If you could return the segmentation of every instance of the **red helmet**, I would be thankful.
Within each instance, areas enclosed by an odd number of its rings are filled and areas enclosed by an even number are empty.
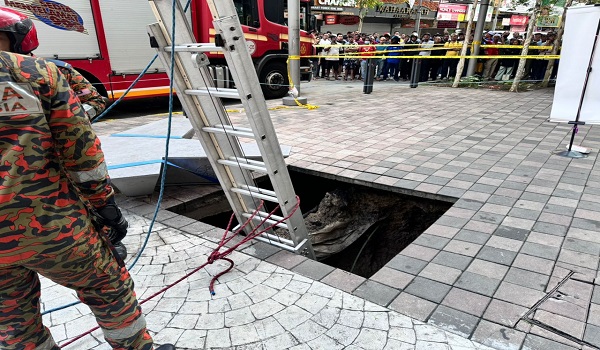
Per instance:
[[[37,32],[32,20],[23,14],[15,10],[4,7],[0,7],[0,32],[6,32],[10,40],[12,52],[22,54],[29,54],[39,46],[37,35]]]

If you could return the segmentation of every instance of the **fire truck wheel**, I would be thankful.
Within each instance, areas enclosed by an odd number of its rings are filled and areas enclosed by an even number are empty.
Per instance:
[[[281,62],[274,62],[266,65],[260,72],[259,79],[265,98],[268,99],[280,98],[286,96],[288,92],[289,86],[287,70],[286,64]]]

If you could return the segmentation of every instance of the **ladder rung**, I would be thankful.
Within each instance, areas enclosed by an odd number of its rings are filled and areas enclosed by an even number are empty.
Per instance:
[[[184,92],[189,95],[205,95],[224,98],[237,99],[241,99],[241,98],[237,89],[218,88],[210,87],[209,88],[197,89],[188,89]]]
[[[306,244],[307,240],[307,239],[302,240],[299,244],[295,246],[291,245],[286,245],[270,239],[266,238],[261,236],[255,237],[256,240],[269,244],[282,248],[282,249],[296,253],[300,253],[300,249]]]
[[[277,196],[275,192],[273,191],[260,188],[253,186],[244,185],[240,185],[240,188],[254,192],[255,192],[270,196],[275,197]]]
[[[278,203],[278,198],[274,195],[270,195],[266,194],[264,190],[262,192],[264,193],[262,193],[258,191],[254,191],[247,189],[234,187],[230,189],[230,190],[235,193],[241,194],[246,196],[259,198],[265,200],[276,203]],[[247,186],[242,186],[245,187],[249,187]],[[270,192],[272,191],[267,191]]]
[[[218,163],[232,167],[238,167],[250,170],[265,173],[269,173],[265,166],[263,162],[254,161],[243,158],[235,157],[230,157],[230,160],[218,160]]]
[[[265,220],[263,219],[269,215],[269,214],[264,212],[260,212],[252,218],[254,219],[253,220],[260,222],[264,221],[263,220],[267,223],[272,225],[276,223],[276,226],[281,228],[288,229],[288,225],[282,222],[277,224],[277,222],[283,219],[283,218],[277,216],[271,215],[271,218]],[[247,218],[251,218],[253,214],[247,213],[243,213],[242,215]],[[276,236],[275,236],[271,239],[278,239],[282,241],[287,241],[289,240]],[[265,235],[269,235],[267,234],[265,233]],[[288,241],[291,242],[293,241]]]
[[[217,133],[226,134],[239,137],[255,139],[255,136],[251,129],[241,128],[235,128],[235,129],[230,126],[224,125],[216,125],[213,127],[203,127],[202,130],[206,132],[213,133]]]
[[[192,43],[179,45],[174,46],[174,50],[177,52],[222,52],[224,48],[219,47],[214,44],[198,43]],[[163,51],[171,52],[173,47],[172,46],[166,46]]]

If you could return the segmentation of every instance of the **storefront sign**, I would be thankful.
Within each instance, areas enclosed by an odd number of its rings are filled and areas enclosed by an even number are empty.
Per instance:
[[[465,21],[465,17],[468,10],[468,6],[464,5],[454,4],[448,4],[444,3],[439,5],[437,16],[437,21]]]
[[[326,15],[325,18],[325,23],[326,25],[330,25],[337,24],[338,22],[338,16],[336,15]]]
[[[510,18],[503,18],[502,21],[502,26],[509,26],[510,24]]]
[[[511,26],[510,30],[512,31],[510,32],[523,32],[527,30],[527,26]]]
[[[514,26],[523,26],[527,24],[528,22],[529,17],[524,15],[512,15],[510,18],[510,20],[509,25]]]
[[[388,18],[416,18],[418,6],[411,8],[408,2],[404,2],[400,4],[389,4],[385,3],[381,5],[375,7],[374,11],[369,11],[367,16],[371,17]],[[436,15],[437,3],[433,3],[435,7],[435,11],[431,9],[430,6],[426,6],[426,3],[431,3],[428,1],[423,1],[423,5],[420,10],[421,14],[421,18],[426,19],[434,19]]]
[[[339,16],[339,23],[345,25],[355,25],[359,23],[360,19],[358,16]]]
[[[451,29],[453,28],[457,28],[458,22],[456,21],[438,21],[437,24],[437,28],[447,28]]]
[[[493,6],[489,6],[487,11],[485,20],[486,22],[490,22],[492,21],[494,8]],[[474,21],[477,22],[479,15],[480,6],[478,3],[474,16]],[[468,12],[466,18],[465,16],[465,21],[468,21],[473,6],[471,5]]]
[[[536,26],[539,27],[551,27],[555,28],[559,26],[561,20],[561,16],[552,15],[549,15],[545,16],[538,16],[538,17],[536,21]]]
[[[314,5],[317,6],[325,6],[344,7],[356,7],[356,1],[354,0],[314,0]]]

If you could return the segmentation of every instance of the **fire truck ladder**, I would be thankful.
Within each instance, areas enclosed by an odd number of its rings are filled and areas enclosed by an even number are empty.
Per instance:
[[[287,229],[290,238],[283,238],[271,230],[259,235],[256,239],[314,259],[314,253],[300,208],[294,211],[297,204],[297,198],[281,150],[244,36],[233,1],[229,0],[208,0],[213,19],[213,24],[217,34],[215,43],[196,43],[184,10],[178,0],[173,10],[173,0],[149,0],[158,22],[150,25],[148,31],[151,37],[151,41],[167,71],[170,72],[172,59],[174,59],[173,84],[185,112],[191,122],[238,221],[242,223],[253,217],[253,222],[245,229],[247,234],[269,215],[267,210],[257,210],[261,200],[280,204],[281,216],[272,215],[260,228],[269,226],[287,217],[278,227]],[[216,88],[210,73],[207,52],[223,52],[237,89]],[[220,98],[238,99],[242,102],[250,128],[233,126]],[[256,141],[263,161],[247,159],[241,148],[240,139],[250,139]],[[254,173],[268,174],[273,190],[260,189],[254,183]]]

